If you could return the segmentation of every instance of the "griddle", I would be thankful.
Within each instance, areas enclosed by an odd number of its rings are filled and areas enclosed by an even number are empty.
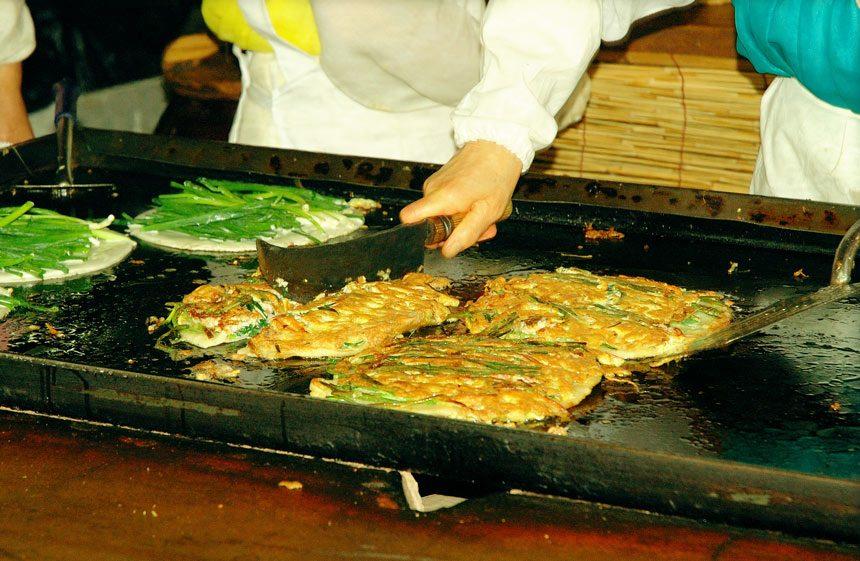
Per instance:
[[[155,337],[146,331],[147,317],[166,315],[165,302],[177,301],[201,282],[237,282],[255,270],[254,256],[218,257],[171,252],[141,244],[125,262],[102,274],[61,284],[34,287],[28,296],[38,304],[61,306],[56,316],[18,315],[0,326],[0,404],[147,429],[256,445],[413,471],[475,485],[514,488],[840,540],[860,541],[860,414],[860,315],[856,298],[787,321],[735,345],[637,375],[631,381],[606,383],[576,410],[567,437],[523,428],[498,427],[307,398],[307,380],[320,372],[316,365],[286,363],[243,371],[234,384],[202,382],[186,377],[197,358],[177,360],[155,347]],[[428,253],[426,270],[455,279],[454,292],[465,299],[476,296],[487,277],[575,266],[599,273],[641,275],[689,287],[729,292],[743,316],[778,298],[810,292],[828,282],[833,252],[843,232],[860,217],[857,207],[527,174],[515,194],[514,214],[494,239],[450,262]],[[204,176],[277,183],[285,178],[301,178],[305,186],[336,194],[372,197],[383,202],[383,210],[369,219],[373,229],[392,225],[399,207],[419,197],[421,184],[436,166],[78,128],[74,153],[76,176],[116,185],[112,191],[80,192],[66,201],[10,187],[25,180],[34,182],[55,172],[56,147],[48,136],[0,153],[0,197],[4,206],[27,200],[84,218],[141,211],[174,180]],[[585,224],[625,232],[621,242],[587,243],[582,236]]]

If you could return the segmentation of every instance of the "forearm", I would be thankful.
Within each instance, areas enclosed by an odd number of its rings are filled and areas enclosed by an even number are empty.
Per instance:
[[[32,138],[33,134],[28,117],[21,90],[22,76],[22,67],[21,63],[0,64],[0,143],[8,143],[15,144]]]
[[[480,82],[464,98],[453,113],[455,138],[459,146],[474,140],[487,140],[503,145],[520,159],[523,170],[527,170],[535,152],[551,144],[557,132],[556,116],[582,78],[600,44],[601,39],[618,40],[624,36],[633,21],[660,11],[690,4],[693,0],[541,0],[530,2],[519,0],[491,0],[484,17],[482,32],[484,55]]]
[[[462,100],[452,115],[457,145],[477,140],[488,140],[504,146],[520,159],[523,171],[529,167],[535,151],[552,143],[557,131],[555,115],[569,97],[585,71],[600,43],[600,6],[598,0],[541,0],[535,3],[518,0],[493,0],[486,11],[482,28],[484,55],[480,82]]]
[[[441,249],[442,255],[450,257],[479,241],[493,237],[496,232],[495,222],[501,219],[521,173],[529,168],[535,152],[551,144],[557,132],[556,116],[579,83],[600,43],[603,18],[612,19],[614,32],[621,37],[634,19],[668,8],[689,4],[692,0],[569,0],[491,0],[482,23],[483,58],[480,81],[459,103],[452,116],[456,143],[460,149],[448,163],[427,179],[424,185],[425,196],[401,210],[403,222],[415,222],[433,215],[465,215]]]

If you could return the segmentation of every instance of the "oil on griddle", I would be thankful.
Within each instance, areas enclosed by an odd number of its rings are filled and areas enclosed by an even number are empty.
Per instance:
[[[860,436],[860,316],[856,299],[790,319],[725,350],[709,352],[657,370],[637,374],[628,382],[606,382],[576,410],[568,433],[645,449],[715,457],[838,477],[860,478],[860,452],[855,448]],[[733,295],[741,316],[783,296],[809,291],[827,282],[830,264],[829,256],[771,251],[628,232],[623,240],[586,243],[581,230],[559,225],[512,222],[503,225],[498,238],[449,262],[428,253],[427,272],[452,278],[456,296],[474,298],[487,278],[574,266],[598,273],[640,275],[690,288],[717,290]],[[202,282],[237,282],[255,270],[254,258],[212,257],[168,252],[141,244],[129,258],[107,274],[28,290],[33,302],[61,307],[58,314],[18,317],[16,321],[38,326],[7,342],[9,352],[166,376],[184,376],[199,359],[175,360],[155,346],[155,337],[147,331],[147,317],[166,315],[165,302],[178,301]],[[145,209],[154,193],[167,191],[167,180],[137,177],[123,180],[135,184],[103,200],[72,203],[58,210],[78,214],[135,213]],[[313,370],[283,366],[242,370],[232,384],[305,394]],[[406,201],[386,200],[387,214],[375,219],[384,222],[396,216],[393,206]],[[807,277],[792,274],[802,268]]]

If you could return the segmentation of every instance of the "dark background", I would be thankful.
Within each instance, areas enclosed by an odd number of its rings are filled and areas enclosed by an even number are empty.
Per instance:
[[[141,0],[134,2],[126,0],[29,0],[28,5],[32,14],[36,30],[37,46],[35,52],[23,63],[24,73],[23,91],[28,110],[33,111],[53,102],[52,84],[65,77],[74,78],[82,91],[89,91],[160,74],[162,53],[167,44],[180,35],[201,31],[205,28],[200,12],[200,0]]]

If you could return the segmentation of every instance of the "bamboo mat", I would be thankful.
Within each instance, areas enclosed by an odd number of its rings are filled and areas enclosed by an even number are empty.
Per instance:
[[[759,103],[768,80],[760,74],[724,68],[696,68],[679,66],[652,66],[598,62],[591,67],[592,89],[591,97],[583,121],[559,133],[550,150],[539,153],[531,170],[557,174],[667,186],[680,186],[746,193],[753,170],[759,143]]]

